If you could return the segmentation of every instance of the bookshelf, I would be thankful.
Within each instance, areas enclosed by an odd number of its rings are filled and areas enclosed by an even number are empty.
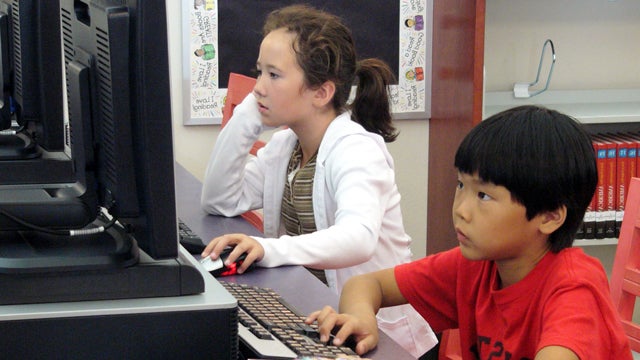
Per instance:
[[[640,88],[636,89],[606,89],[584,90],[549,90],[530,98],[523,99],[513,98],[513,92],[506,91],[485,93],[484,118],[511,107],[526,104],[539,104],[573,116],[583,124],[601,124],[640,123]]]
[[[453,197],[451,182],[455,180],[455,172],[451,165],[457,144],[472,127],[486,117],[513,106],[528,104],[540,104],[574,116],[592,131],[640,131],[640,44],[636,40],[640,35],[640,2],[588,0],[559,2],[552,0],[529,1],[525,0],[434,0],[432,87],[432,114],[429,131],[429,172],[427,222],[427,254],[457,246],[451,225],[450,201]],[[513,97],[513,83],[535,79],[544,39],[553,39],[558,57],[548,90],[538,95],[525,99]],[[579,240],[574,244],[581,246],[617,244],[617,239]]]
[[[574,246],[598,246],[613,245],[617,245],[618,240],[615,238],[608,238],[606,239],[597,239],[585,240],[583,239],[574,241]]]

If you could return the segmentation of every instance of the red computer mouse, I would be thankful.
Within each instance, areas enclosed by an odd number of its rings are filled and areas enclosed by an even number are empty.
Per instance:
[[[221,277],[225,276],[236,275],[239,268],[244,262],[247,254],[243,253],[232,263],[228,265],[225,265],[226,260],[233,249],[233,247],[228,247],[223,250],[218,259],[214,260],[209,257],[203,258],[200,263],[205,267],[205,269],[215,277]],[[246,272],[252,269],[254,264],[252,264],[244,271]]]

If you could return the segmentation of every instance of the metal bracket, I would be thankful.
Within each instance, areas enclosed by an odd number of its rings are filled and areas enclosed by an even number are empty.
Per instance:
[[[514,86],[514,96],[517,98],[528,98],[539,94],[547,90],[549,85],[556,59],[555,49],[553,43],[549,38],[544,43],[541,55],[537,73],[535,81],[530,83],[516,83]],[[548,44],[551,48],[552,58],[551,65],[545,86],[543,88],[532,93],[530,93],[529,88],[534,86],[538,83],[541,71],[545,53]]]

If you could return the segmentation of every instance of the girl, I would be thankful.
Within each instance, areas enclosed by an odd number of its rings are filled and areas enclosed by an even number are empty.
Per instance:
[[[387,89],[394,76],[385,62],[375,59],[357,60],[351,32],[336,16],[306,6],[294,5],[274,11],[267,17],[257,62],[258,78],[254,90],[235,110],[232,118],[219,135],[205,174],[202,198],[203,210],[215,215],[236,216],[249,210],[263,208],[265,238],[252,237],[242,234],[229,234],[212,240],[201,254],[216,259],[227,245],[235,247],[227,260],[232,263],[243,252],[247,257],[239,270],[244,271],[252,262],[259,266],[303,265],[338,293],[347,279],[352,276],[411,261],[410,238],[404,231],[400,206],[400,195],[395,184],[393,162],[385,144],[397,137],[391,115]],[[409,306],[383,310],[379,314],[379,327],[416,357],[435,346],[436,340],[427,323]],[[276,133],[255,158],[247,159],[249,148],[268,127],[287,127]],[[357,86],[353,103],[347,103],[354,82]]]

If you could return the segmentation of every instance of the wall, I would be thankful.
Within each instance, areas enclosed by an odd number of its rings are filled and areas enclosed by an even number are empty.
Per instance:
[[[640,88],[640,1],[634,0],[535,0],[486,0],[486,16],[485,47],[486,91],[508,91],[513,89],[513,83],[534,81],[536,74],[544,41],[549,38],[554,42],[557,58],[549,89],[559,90],[624,88]],[[546,66],[541,74],[541,84],[546,78]],[[548,48],[544,58],[551,54]]]
[[[397,183],[402,195],[402,205],[406,230],[413,239],[412,249],[415,257],[422,257],[426,252],[426,196],[428,149],[427,145],[428,131],[428,120],[400,120],[396,124],[400,132],[398,139],[388,146],[396,164]],[[198,178],[202,179],[208,158],[219,132],[219,125],[193,126],[182,126],[182,95],[183,89],[182,85],[181,42],[180,1],[167,1],[168,14],[177,14],[169,17],[169,36],[172,94],[172,106],[174,134],[174,149],[176,160],[186,168]]]

